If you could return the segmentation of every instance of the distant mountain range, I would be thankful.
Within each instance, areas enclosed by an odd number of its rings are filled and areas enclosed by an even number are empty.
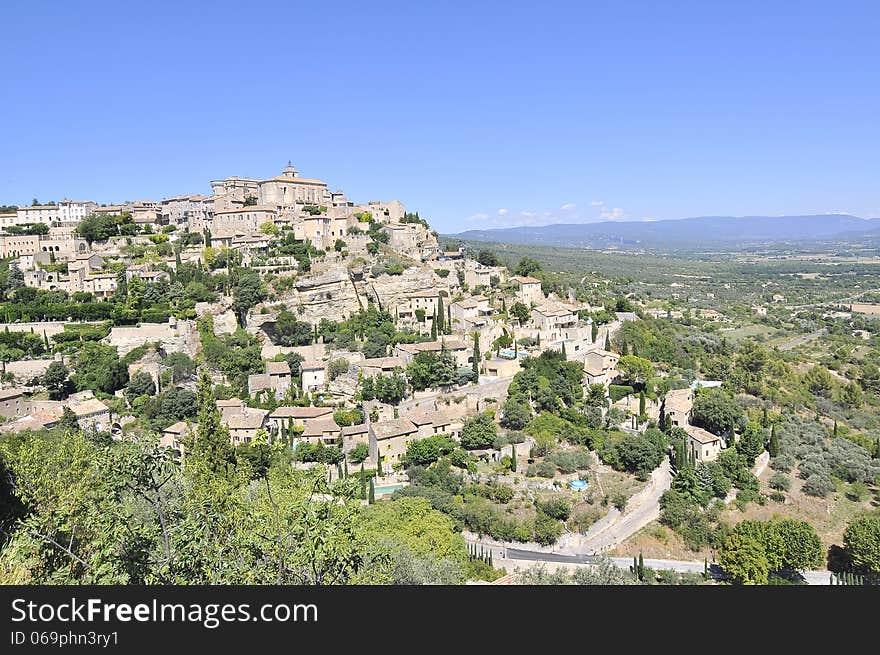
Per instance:
[[[835,240],[853,241],[862,238],[880,238],[880,218],[869,219],[843,214],[771,217],[767,216],[749,216],[745,217],[711,216],[659,221],[613,221],[579,224],[558,224],[536,227],[520,227],[474,230],[446,236],[469,240],[530,245],[591,248],[636,248],[719,245],[729,246],[779,242],[797,242]]]

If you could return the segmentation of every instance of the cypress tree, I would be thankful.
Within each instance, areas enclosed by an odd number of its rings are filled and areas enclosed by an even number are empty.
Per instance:
[[[438,325],[437,327],[438,320],[438,316],[436,312],[433,317],[431,328],[431,340],[436,342],[438,331]]]
[[[779,442],[777,432],[777,426],[774,424],[771,429],[771,433],[769,442],[768,447],[768,452],[771,458],[777,457],[779,453]]]
[[[366,496],[366,492],[367,486],[366,481],[366,477],[364,469],[364,465],[365,464],[361,463],[360,476],[360,498],[365,500]]]
[[[642,552],[640,551],[638,558],[638,572],[639,570],[638,576],[640,580],[644,580],[644,561]]]
[[[563,357],[567,359],[567,355],[566,350],[565,341],[562,342],[561,352],[563,356]]]
[[[383,474],[382,463],[382,458],[381,451],[377,449],[377,476],[382,476]]]
[[[517,468],[517,453],[516,444],[512,444],[511,461],[511,467],[513,472],[516,472]]]
[[[622,350],[621,354],[624,356],[629,355],[629,351],[627,342],[625,340],[622,345]]]
[[[343,459],[344,474],[344,478],[345,478],[349,477],[349,474],[347,464],[347,458]]]
[[[594,343],[596,342],[598,335],[598,325],[594,322],[592,323],[591,334],[591,342]]]
[[[536,342],[536,344],[539,348],[541,345],[541,336],[540,332],[538,332]]]
[[[217,407],[211,379],[206,370],[202,372],[197,386],[198,424],[194,441],[187,450],[191,462],[201,462],[210,473],[226,475],[231,467],[235,466],[235,454],[231,443],[229,429],[221,420],[221,414]]]
[[[604,347],[604,351],[605,350],[610,352],[611,345],[610,344],[610,338],[607,332],[606,335]]]
[[[444,317],[444,310],[443,297],[439,295],[437,309],[435,315],[436,333],[441,334],[445,332]]]
[[[368,504],[375,504],[375,488],[373,478],[370,478],[369,483],[369,487]]]
[[[502,296],[502,313],[506,318],[507,314],[506,299]]]
[[[836,419],[833,424],[833,436],[836,437],[838,436],[838,425]]]
[[[480,355],[481,357],[479,342],[479,336],[477,332],[474,332],[473,337],[473,358],[472,369],[474,373],[479,380],[479,375]]]
[[[763,410],[762,422],[762,426],[765,428],[769,426],[768,410],[767,407],[764,407]]]
[[[646,412],[646,400],[644,391],[641,391],[639,397],[639,415],[644,416]]]

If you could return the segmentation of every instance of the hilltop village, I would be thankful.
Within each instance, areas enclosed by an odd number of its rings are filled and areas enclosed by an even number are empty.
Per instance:
[[[235,176],[209,182],[213,192],[111,205],[71,200],[0,209],[0,453],[11,500],[0,519],[12,536],[0,554],[0,575],[18,581],[231,582],[397,582],[571,582],[560,572],[520,570],[525,559],[572,566],[594,583],[759,583],[811,571],[827,584],[830,567],[846,581],[871,568],[827,560],[827,549],[842,539],[851,553],[844,522],[868,508],[880,471],[877,423],[876,304],[815,303],[789,308],[780,282],[731,277],[720,283],[654,262],[644,282],[578,267],[575,275],[550,271],[528,253],[503,261],[494,250],[440,239],[427,220],[397,200],[358,202],[289,166],[266,181]],[[816,353],[799,360],[788,352],[830,342],[837,338],[834,359]],[[339,549],[334,557],[300,531],[309,524]],[[284,511],[289,520],[277,543],[263,533]],[[789,537],[803,541],[797,554],[778,550]],[[776,348],[761,344],[761,332],[782,334]],[[784,282],[797,292],[821,275]],[[577,569],[599,553],[620,556]],[[325,507],[319,519],[302,508]],[[281,540],[291,552],[276,561]],[[636,260],[614,255],[620,268]],[[69,492],[77,512],[63,509]],[[62,564],[76,551],[76,566]]]
[[[194,392],[197,367],[207,370],[225,398],[217,401],[234,445],[282,438],[293,444],[337,448],[346,455],[364,445],[370,454],[356,463],[375,469],[380,458],[391,473],[412,439],[442,433],[458,439],[463,420],[502,401],[523,360],[549,350],[583,365],[583,384],[609,386],[617,377],[619,355],[604,348],[621,322],[637,318],[626,311],[600,326],[588,314],[605,308],[543,291],[540,280],[499,265],[483,265],[460,249],[444,253],[427,222],[395,200],[357,204],[319,180],[302,177],[290,164],[276,177],[264,180],[235,177],[211,181],[211,196],[193,195],[112,205],[66,200],[54,204],[26,206],[0,216],[6,295],[17,304],[6,308],[3,368],[3,432],[57,426],[67,406],[81,427],[110,432],[121,439],[129,429],[159,428],[163,445],[182,451],[193,414],[178,408],[171,426],[158,417],[144,423],[143,406],[172,393]],[[111,376],[90,369],[101,356],[115,360]]]

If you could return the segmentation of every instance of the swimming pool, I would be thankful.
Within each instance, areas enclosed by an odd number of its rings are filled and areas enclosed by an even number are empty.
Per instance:
[[[379,486],[374,488],[374,492],[376,496],[390,494],[397,490],[402,488],[407,485],[401,484],[392,484],[394,485]]]
[[[577,479],[569,482],[569,487],[575,490],[584,490],[587,486],[587,482],[583,480]]]

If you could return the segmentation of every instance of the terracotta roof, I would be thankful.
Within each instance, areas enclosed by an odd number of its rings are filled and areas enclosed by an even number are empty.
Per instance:
[[[690,425],[686,425],[684,428],[689,437],[702,444],[712,443],[721,440],[721,437],[715,435],[699,427]]]
[[[343,427],[341,429],[343,436],[350,436],[360,434],[366,434],[369,430],[369,426],[365,423],[356,425]]]
[[[230,415],[225,421],[229,428],[233,430],[242,429],[258,429],[263,427],[268,410],[253,408],[246,408],[243,412]]]
[[[682,389],[669,391],[666,396],[665,405],[666,409],[678,411],[685,413],[689,412],[693,406],[693,402],[690,389]]]
[[[163,433],[171,434],[176,435],[180,435],[187,431],[188,431],[188,424],[184,421],[180,421],[167,427],[163,431]]]
[[[517,282],[521,284],[540,284],[540,280],[532,277],[515,276],[511,278],[510,277],[511,281]]]
[[[434,426],[441,426],[450,425],[451,421],[441,411],[433,411],[417,410],[404,417],[418,426],[430,424]]]
[[[382,440],[414,433],[418,431],[416,427],[409,419],[394,419],[380,422],[372,423],[370,427],[377,440]]]
[[[306,421],[304,430],[302,434],[303,437],[319,437],[328,432],[332,432],[336,433],[340,432],[340,428],[333,418],[319,418]]]
[[[288,361],[278,361],[276,362],[270,361],[266,363],[266,373],[273,375],[290,375],[291,371]]]
[[[268,416],[272,419],[285,418],[293,418],[310,419],[330,415],[335,411],[330,407],[313,407],[309,406],[305,407],[293,406],[279,406]]]
[[[104,403],[97,399],[92,398],[79,403],[77,403],[70,405],[71,410],[79,417],[83,417],[106,412],[109,412],[109,408]]]

